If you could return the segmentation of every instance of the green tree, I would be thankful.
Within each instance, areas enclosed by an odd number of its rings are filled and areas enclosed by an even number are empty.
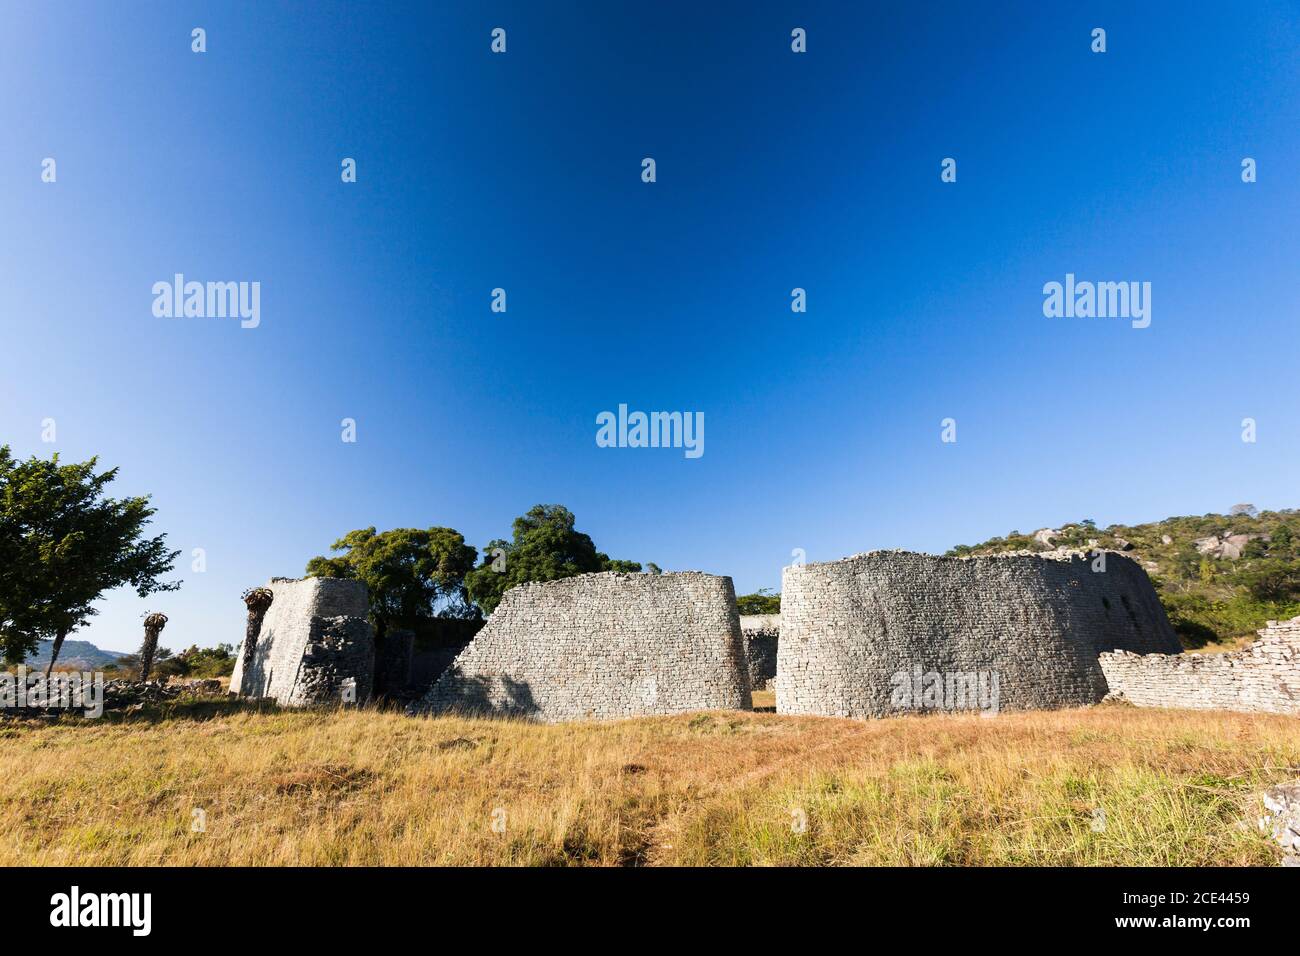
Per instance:
[[[597,550],[589,535],[575,530],[575,516],[562,505],[539,505],[513,521],[513,541],[493,540],[484,548],[483,563],[465,576],[469,597],[488,615],[495,610],[507,590],[522,583],[555,580],[593,572],[609,571],[640,572],[643,566],[637,562],[612,559]],[[649,565],[650,573],[658,573],[658,567]]]
[[[450,528],[435,527],[425,530],[400,528],[378,533],[371,527],[350,532],[331,546],[331,550],[344,553],[336,557],[316,556],[307,563],[306,571],[309,576],[359,579],[366,584],[377,641],[381,642],[390,628],[414,628],[422,621],[439,615],[450,617],[473,617],[476,613],[469,601],[465,585],[466,574],[473,568],[477,555],[476,549],[466,544],[462,535]]]
[[[747,595],[738,596],[736,600],[739,614],[748,615],[775,614],[780,612],[780,594],[772,594],[770,589],[760,588],[757,592]]]
[[[118,499],[107,497],[106,490],[119,474],[116,468],[97,473],[97,459],[63,466],[58,459],[16,461],[7,446],[0,448],[0,642],[7,662],[18,663],[33,651],[42,637],[54,639],[47,675],[53,668],[65,638],[97,612],[93,605],[106,591],[129,585],[142,598],[156,592],[179,589],[180,581],[163,582],[161,576],[171,571],[179,551],[168,552],[164,535],[146,538],[143,531],[155,513],[147,496]]]
[[[1259,601],[1268,602],[1281,602],[1294,600],[1300,593],[1300,566],[1290,560],[1280,558],[1257,561],[1253,566],[1237,575],[1237,581],[1246,587],[1252,597]]]
[[[1208,556],[1201,559],[1199,567],[1199,579],[1202,584],[1208,584],[1213,582],[1215,575],[1215,566]]]
[[[1280,524],[1273,533],[1269,545],[1270,552],[1283,556],[1291,554],[1294,546],[1293,534],[1288,524]]]
[[[164,679],[170,676],[196,678],[212,678],[231,675],[235,661],[234,646],[230,644],[219,644],[214,648],[201,648],[194,645],[176,654],[160,659],[157,668],[157,674]]]

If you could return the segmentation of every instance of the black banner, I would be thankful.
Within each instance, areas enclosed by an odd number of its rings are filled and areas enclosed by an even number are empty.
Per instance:
[[[110,939],[130,946],[198,940],[352,944],[392,932],[419,934],[446,921],[471,932],[476,926],[498,940],[509,932],[551,932],[563,925],[582,934],[660,932],[689,923],[738,943],[737,931],[759,942],[784,924],[800,933],[840,928],[860,934],[893,933],[911,925],[917,934],[969,932],[1030,939],[1047,930],[1069,940],[1132,935],[1182,939],[1194,934],[1228,943],[1254,933],[1280,934],[1294,928],[1295,874],[1283,869],[968,869],[538,870],[516,869],[53,869],[0,869],[4,898],[27,934]]]

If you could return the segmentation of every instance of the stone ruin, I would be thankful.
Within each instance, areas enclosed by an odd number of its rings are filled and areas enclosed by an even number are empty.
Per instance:
[[[770,690],[775,680],[777,669],[777,654],[781,621],[781,614],[740,615],[739,621],[745,644],[748,669],[752,690]]]
[[[1258,633],[1260,638],[1242,651],[1226,653],[1151,655],[1142,656],[1121,650],[1101,654],[1100,663],[1113,697],[1140,706],[1300,714],[1300,616],[1286,622],[1269,621]]]
[[[1184,655],[1144,570],[1124,554],[1061,552],[950,559],[900,551],[874,551],[837,561],[785,568],[781,614],[738,617],[731,579],[697,572],[653,574],[602,573],[513,587],[486,623],[460,622],[431,648],[413,655],[413,634],[392,630],[377,652],[363,583],[339,578],[272,579],[265,619],[250,618],[250,635],[236,658],[231,691],[292,706],[365,701],[392,688],[397,700],[416,700],[410,713],[452,712],[520,716],[546,721],[673,714],[696,709],[751,709],[751,690],[776,686],[777,713],[848,717],[887,716],[931,706],[925,699],[899,703],[899,680],[955,675],[962,680],[995,679],[996,710],[1047,709],[1095,704],[1108,697],[1146,706],[1300,713],[1300,620],[1269,624],[1250,648],[1234,654]]]
[[[1146,574],[1135,562],[1117,553],[1104,552],[1104,570],[1094,570],[1094,559],[1075,552],[951,559],[898,551],[874,551],[833,562],[787,567],[783,575],[781,626],[776,684],[777,713],[876,718],[901,712],[895,689],[911,686],[911,675],[960,675],[996,688],[996,709],[1048,709],[1098,703],[1107,695],[1107,681],[1097,658],[1104,651],[1174,654],[1181,648]]]
[[[509,590],[482,630],[412,710],[413,714],[450,712],[520,716],[544,721],[662,715],[701,709],[751,709],[751,688],[731,578],[695,572],[654,574],[603,572],[548,582],[523,584]]]
[[[240,645],[230,683],[231,691],[242,696],[273,699],[283,706],[365,702],[371,695],[375,662],[374,636],[368,618],[367,586],[356,580],[310,577],[301,579],[273,578],[267,587],[273,596],[249,653],[247,645]]]

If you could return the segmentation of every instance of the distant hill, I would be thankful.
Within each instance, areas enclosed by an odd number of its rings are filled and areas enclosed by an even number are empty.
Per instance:
[[[1066,548],[1086,549],[1093,547],[1123,551],[1147,569],[1172,623],[1186,647],[1195,648],[1248,635],[1272,619],[1287,619],[1300,615],[1300,512],[1295,509],[1258,512],[1251,505],[1236,505],[1232,514],[1175,517],[1137,526],[1117,525],[1099,528],[1089,519],[1025,534],[1018,531],[974,545],[960,545],[948,552],[951,557]]]
[[[88,641],[65,639],[55,668],[74,670],[97,670],[117,662],[123,655],[118,652],[104,651]],[[48,640],[42,640],[35,652],[24,663],[30,668],[44,668],[49,661],[53,642]]]

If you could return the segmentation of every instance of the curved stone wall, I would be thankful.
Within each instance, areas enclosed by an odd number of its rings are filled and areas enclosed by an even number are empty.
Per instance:
[[[745,652],[731,579],[697,572],[652,574],[605,572],[511,588],[481,631],[412,710],[425,713],[456,712],[522,716],[545,721],[666,714],[710,708],[751,708]]]
[[[781,628],[776,686],[778,713],[855,717],[883,716],[936,707],[961,710],[985,709],[984,691],[992,691],[995,709],[1057,708],[1098,702],[1107,694],[1107,684],[1097,657],[1104,651],[1177,653],[1181,648],[1145,572],[1134,561],[1114,552],[1104,553],[1104,571],[1094,571],[1095,557],[1061,553],[958,559],[895,551],[875,551],[828,563],[787,567],[783,574]],[[965,690],[979,689],[979,706],[951,706],[977,698]]]

